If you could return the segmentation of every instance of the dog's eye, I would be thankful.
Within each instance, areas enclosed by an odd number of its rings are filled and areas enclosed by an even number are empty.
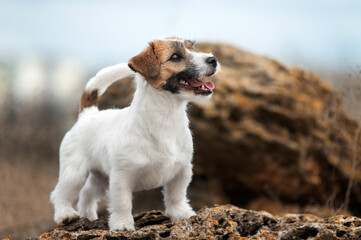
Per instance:
[[[181,60],[183,58],[181,56],[177,54],[173,54],[170,58],[169,60],[172,61],[176,62]]]

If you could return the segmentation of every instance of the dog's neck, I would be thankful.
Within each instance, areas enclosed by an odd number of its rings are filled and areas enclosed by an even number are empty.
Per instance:
[[[167,91],[160,91],[151,86],[140,74],[136,74],[135,80],[136,84],[136,90],[134,94],[133,100],[131,104],[131,109],[137,116],[152,122],[150,124],[164,125],[171,124],[175,124],[184,117],[187,123],[188,122],[187,113],[186,111],[188,102],[178,97],[177,95]],[[175,119],[178,119],[175,123]]]

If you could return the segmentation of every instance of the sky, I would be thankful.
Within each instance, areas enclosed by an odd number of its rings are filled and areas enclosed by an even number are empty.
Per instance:
[[[15,61],[29,55],[35,55],[50,59],[74,58],[87,69],[97,68],[116,63],[127,61],[142,50],[148,41],[174,35],[199,41],[229,43],[246,50],[271,57],[290,65],[304,67],[311,70],[323,68],[336,70],[361,65],[361,0],[229,0],[220,1],[170,0],[144,1],[134,0],[130,1],[112,0],[101,1],[89,0],[64,0],[60,1],[42,0],[0,0],[0,61]]]

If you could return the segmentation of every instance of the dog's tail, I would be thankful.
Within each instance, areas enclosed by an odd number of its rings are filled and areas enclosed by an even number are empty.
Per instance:
[[[88,82],[83,92],[81,97],[80,102],[79,112],[82,112],[85,108],[93,106],[97,106],[101,96],[112,83],[123,78],[134,75],[134,71],[129,68],[127,63],[121,63],[116,65],[107,67],[101,70],[92,78]]]

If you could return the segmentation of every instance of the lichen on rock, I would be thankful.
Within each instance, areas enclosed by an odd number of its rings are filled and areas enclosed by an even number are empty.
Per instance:
[[[143,239],[145,240],[162,239],[166,240],[177,239],[212,239],[216,240],[233,239],[262,239],[266,240],[275,239],[285,240],[294,239],[309,239],[310,237],[316,239],[347,239],[354,240],[361,239],[361,219],[356,217],[338,216],[327,218],[320,218],[314,215],[306,214],[290,214],[282,216],[274,216],[269,213],[260,210],[260,212],[242,209],[231,205],[223,205],[210,208],[204,208],[198,211],[197,215],[179,222],[173,223],[161,211],[152,211],[139,214],[134,217],[136,230],[132,231],[109,231],[107,224],[107,216],[104,216],[97,220],[92,222],[86,219],[81,219],[73,223],[61,226],[55,229],[41,235],[36,239],[56,239],[83,240],[87,239],[100,240],[114,240],[118,239],[137,240]]]

